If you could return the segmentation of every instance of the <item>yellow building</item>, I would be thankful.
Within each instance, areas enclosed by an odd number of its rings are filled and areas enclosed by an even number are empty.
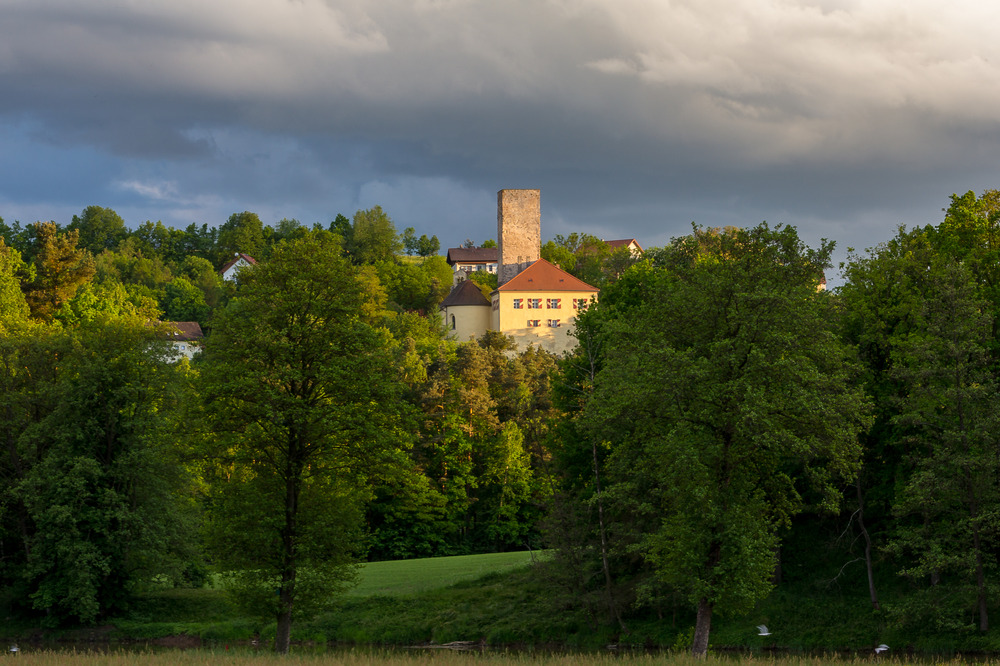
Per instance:
[[[449,337],[462,342],[470,341],[482,336],[490,328],[491,318],[491,303],[483,294],[477,284],[467,279],[453,288],[451,292],[441,304],[440,309]]]
[[[490,328],[510,336],[516,341],[519,349],[523,349],[530,345],[536,345],[550,352],[561,354],[572,349],[576,344],[576,339],[572,336],[577,314],[597,299],[598,290],[543,259],[538,259],[492,293],[492,314]]]
[[[498,256],[497,272],[499,286],[488,301],[473,283],[467,281],[459,283],[441,304],[441,314],[451,337],[462,342],[480,337],[490,330],[500,332],[513,338],[519,351],[533,345],[556,354],[563,354],[578,344],[573,335],[577,313],[598,298],[598,290],[540,257],[540,191],[536,189],[506,189],[498,192]]]

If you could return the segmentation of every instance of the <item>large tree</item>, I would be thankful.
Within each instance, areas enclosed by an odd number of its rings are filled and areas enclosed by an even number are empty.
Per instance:
[[[0,585],[11,588],[23,609],[44,612],[47,625],[67,620],[93,623],[124,607],[130,592],[159,574],[177,574],[183,566],[176,556],[190,530],[179,529],[178,493],[184,481],[166,418],[178,397],[177,369],[165,363],[167,340],[141,316],[97,312],[72,327],[38,323],[0,333],[0,507],[0,546],[5,554],[0,563]]]
[[[391,218],[381,207],[377,205],[370,209],[357,211],[354,215],[348,248],[353,260],[357,263],[374,263],[378,261],[392,261],[403,249],[403,244]]]
[[[388,334],[367,323],[382,306],[366,281],[342,258],[338,237],[323,231],[276,246],[271,257],[244,274],[239,294],[218,317],[205,349],[203,391],[212,438],[213,479],[212,536],[219,563],[233,572],[241,597],[277,619],[276,651],[288,652],[293,615],[329,601],[331,593],[351,575],[350,563],[361,550],[358,535],[362,505],[374,474],[392,461],[397,447],[407,440],[399,426],[399,373]]]
[[[660,256],[661,266],[630,287],[640,289],[636,307],[621,309],[604,342],[602,366],[582,418],[591,437],[612,446],[608,499],[617,503],[617,513],[649,516],[639,544],[658,578],[667,588],[686,597],[697,611],[693,653],[706,654],[713,611],[745,612],[770,591],[781,531],[804,505],[804,484],[812,480],[817,503],[835,507],[833,481],[854,475],[860,454],[856,435],[865,423],[866,400],[850,383],[850,354],[834,333],[835,314],[829,295],[816,289],[828,264],[832,243],[815,250],[804,247],[793,228],[762,225],[750,229],[702,230],[676,240]]]
[[[93,257],[86,250],[77,248],[79,232],[75,230],[59,233],[57,225],[52,222],[37,222],[32,227],[35,237],[33,244],[33,262],[36,268],[34,281],[21,285],[33,316],[40,319],[51,319],[62,304],[73,297],[80,286],[90,280],[95,272]]]

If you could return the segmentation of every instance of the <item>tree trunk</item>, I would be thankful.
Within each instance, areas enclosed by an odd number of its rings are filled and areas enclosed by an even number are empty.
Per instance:
[[[986,633],[989,629],[985,575],[984,570],[979,525],[975,520],[976,506],[973,509],[973,536],[975,556],[977,593],[977,601],[979,617],[979,630]]]
[[[613,587],[607,551],[608,551],[604,519],[598,459],[597,454],[596,442],[592,442],[593,467],[597,502],[601,548],[602,567],[605,579],[605,585],[606,601],[610,610],[624,633],[628,635],[628,630],[620,614],[613,595]]]
[[[874,581],[872,560],[871,555],[871,540],[863,521],[864,509],[864,499],[861,487],[860,473],[856,481],[856,486],[858,501],[858,524],[865,541],[865,558],[870,598],[874,610],[880,610],[880,607]]]
[[[286,606],[282,601],[282,608],[277,617],[277,625],[275,639],[275,652],[279,654],[288,654],[290,647],[291,617],[291,606]]]
[[[705,658],[707,654],[713,607],[706,598],[702,598],[698,604],[696,623],[694,636],[692,646],[692,655],[698,658]]]
[[[278,591],[279,601],[279,608],[276,619],[275,652],[279,654],[287,654],[290,647],[290,637],[297,571],[297,514],[302,468],[297,455],[301,450],[296,433],[290,432],[288,438],[289,455],[285,471],[285,522],[282,532],[282,565],[280,586]]]

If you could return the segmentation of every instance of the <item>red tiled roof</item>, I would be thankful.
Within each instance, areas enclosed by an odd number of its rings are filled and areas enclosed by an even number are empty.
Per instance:
[[[449,248],[447,255],[447,264],[452,265],[459,263],[496,263],[498,260],[498,248],[488,248],[477,247],[473,248]]]
[[[257,261],[249,255],[244,253],[237,253],[234,259],[225,264],[219,271],[220,274],[223,274],[227,271],[241,259],[245,260],[251,265],[256,265]]]
[[[491,302],[485,297],[477,284],[470,280],[464,280],[456,286],[442,302],[440,307],[465,306],[491,306]]]
[[[593,292],[598,290],[547,261],[543,259],[539,259],[506,283],[499,287],[499,291],[584,291]]]

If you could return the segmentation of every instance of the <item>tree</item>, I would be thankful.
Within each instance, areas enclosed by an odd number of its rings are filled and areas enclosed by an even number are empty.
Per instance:
[[[261,257],[265,246],[263,224],[257,214],[247,211],[240,213],[233,213],[219,229],[216,250],[215,263],[220,266],[232,259],[238,253],[245,253],[257,258]]]
[[[35,280],[22,286],[33,317],[41,319],[50,319],[64,302],[73,297],[79,287],[90,280],[95,272],[93,257],[85,250],[77,248],[78,232],[73,230],[60,234],[54,222],[38,222],[33,227],[35,234],[33,262],[36,270]]]
[[[247,274],[237,297],[220,314],[204,351],[203,387],[207,424],[213,434],[210,447],[213,480],[211,517],[214,549],[220,565],[234,572],[241,599],[277,619],[276,651],[288,652],[293,616],[330,603],[330,593],[350,578],[350,563],[362,550],[358,533],[362,506],[372,478],[393,462],[396,449],[407,441],[400,428],[398,371],[388,335],[367,323],[369,315],[382,308],[357,272],[342,257],[337,237],[327,232],[311,232],[308,237],[277,245],[271,257]]]
[[[371,264],[380,261],[394,260],[403,248],[392,219],[383,211],[381,207],[377,205],[370,209],[357,211],[354,216],[352,225],[351,240],[349,247],[354,263]]]
[[[401,238],[404,250],[408,256],[412,256],[418,253],[418,240],[415,234],[415,229],[412,227],[406,227]]]
[[[428,257],[436,254],[440,248],[440,242],[436,235],[432,236],[429,238],[423,233],[417,241],[417,254],[422,257]]]
[[[752,229],[707,233],[703,230],[673,242],[649,280],[640,282],[640,306],[619,312],[604,342],[602,368],[595,377],[595,390],[581,417],[589,436],[612,447],[607,502],[613,497],[618,512],[647,517],[640,547],[660,582],[683,596],[698,610],[692,653],[706,654],[713,611],[746,612],[770,590],[780,532],[803,507],[803,483],[809,479],[819,493],[821,508],[836,509],[834,480],[854,478],[861,452],[856,437],[867,421],[864,395],[850,383],[850,352],[836,337],[831,299],[816,288],[833,246],[825,242],[818,251],[805,248],[793,228],[761,225]]]
[[[995,408],[1000,392],[990,367],[988,350],[993,322],[986,302],[975,297],[975,282],[964,265],[942,258],[928,266],[930,293],[910,295],[917,326],[894,341],[894,372],[905,386],[895,420],[915,468],[901,492],[894,510],[902,517],[889,548],[907,555],[912,564],[903,571],[908,576],[938,579],[949,575],[955,580],[949,595],[960,604],[952,609],[940,599],[940,590],[925,590],[936,625],[954,629],[961,626],[973,607],[982,633],[989,630],[987,603],[989,580],[996,567],[996,545],[1000,532],[1000,461]]]
[[[7,329],[27,321],[30,310],[21,290],[19,276],[27,274],[27,265],[21,260],[20,253],[6,245],[0,237],[0,336]]]
[[[164,287],[164,296],[161,302],[164,319],[168,321],[196,321],[204,325],[208,319],[210,308],[205,302],[204,293],[185,278],[178,277]]]
[[[3,584],[17,590],[21,606],[45,613],[44,622],[50,626],[71,620],[90,624],[124,608],[130,593],[159,574],[175,579],[183,567],[184,540],[193,530],[180,528],[183,514],[177,502],[184,482],[166,416],[177,397],[177,369],[165,363],[166,341],[144,318],[98,315],[72,328],[43,324],[0,338],[0,414],[0,438],[5,452],[0,467],[0,502],[5,508],[0,524],[5,556],[0,574]]]
[[[68,230],[79,230],[79,245],[96,256],[105,249],[114,250],[129,234],[124,221],[113,209],[96,206],[89,206],[82,211],[80,216],[74,215]]]

